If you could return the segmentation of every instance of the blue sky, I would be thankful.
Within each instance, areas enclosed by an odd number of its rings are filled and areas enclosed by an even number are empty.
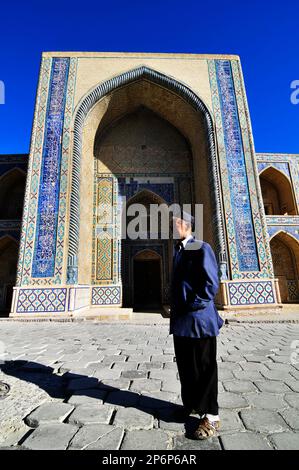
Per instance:
[[[299,105],[292,104],[290,98],[290,83],[294,80],[299,80],[299,2],[286,0],[282,1],[230,0],[223,1],[177,0],[156,0],[72,1],[57,0],[41,2],[27,0],[1,3],[0,49],[1,53],[0,79],[5,85],[6,103],[0,106],[0,153],[27,153],[29,149],[38,73],[42,51],[102,51],[212,53],[238,54],[241,58],[254,135],[255,147],[257,152],[274,152],[299,153]]]

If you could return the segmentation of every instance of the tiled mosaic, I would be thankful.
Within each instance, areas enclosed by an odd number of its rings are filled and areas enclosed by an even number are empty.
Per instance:
[[[66,305],[67,290],[64,288],[48,288],[44,289],[20,289],[17,302],[16,313],[33,313],[64,312]]]
[[[259,268],[255,236],[253,226],[249,194],[249,190],[239,122],[230,62],[226,61],[216,61],[216,70],[218,85],[220,93],[220,101],[224,133],[224,139],[226,150],[226,157],[228,169],[228,174],[231,191],[231,205],[236,237],[239,266],[240,271],[258,271]]]
[[[289,280],[287,281],[288,295],[289,301],[297,301],[299,300],[299,296],[298,281],[294,280]]]
[[[71,121],[73,110],[73,102],[77,62],[76,58],[69,59],[68,77],[64,111],[64,118],[62,121],[63,129],[60,133],[60,141],[62,139],[60,173],[60,191],[57,196],[59,199],[59,205],[54,218],[57,217],[56,243],[54,247],[55,257],[53,256],[54,271],[52,277],[32,277],[32,265],[36,232],[37,203],[39,199],[40,177],[42,168],[40,164],[42,160],[44,139],[46,135],[44,131],[47,125],[46,117],[48,109],[47,105],[49,92],[51,83],[50,79],[51,75],[53,58],[43,57],[41,66],[32,134],[26,189],[24,203],[23,221],[21,241],[20,246],[20,255],[17,274],[17,285],[44,285],[61,284],[65,278],[65,273],[62,272],[63,254],[65,239],[65,221],[67,205],[67,177],[68,165],[71,125]],[[51,171],[51,168],[47,168],[46,171]]]
[[[275,296],[273,290],[273,283],[270,281],[261,281],[257,282],[251,281],[253,282],[240,282],[228,283],[229,303],[233,306],[238,306],[258,304],[271,304],[275,303]]]
[[[92,290],[92,305],[120,305],[121,301],[121,287],[119,286],[102,286],[98,287],[93,287]]]
[[[52,277],[54,274],[54,269],[56,249],[56,240],[58,217],[58,211],[60,184],[61,156],[61,138],[62,134],[65,102],[66,86],[68,77],[69,63],[69,59],[65,58],[53,58],[47,109],[45,134],[41,167],[40,186],[37,213],[35,248],[34,252],[32,268],[32,277]]]
[[[251,129],[246,98],[244,94],[244,86],[239,62],[235,60],[228,61],[222,60],[208,60],[209,72],[214,116],[217,134],[219,160],[224,206],[229,251],[230,275],[233,279],[241,279],[268,278],[273,276],[273,268],[265,221],[263,214],[263,203],[261,194],[258,190],[259,186],[258,174],[254,159],[254,151],[251,134]],[[234,153],[236,149],[238,155],[244,155],[244,161],[241,157],[238,163],[242,163],[243,167],[239,169],[241,178],[239,186],[239,177],[232,181],[227,159],[228,151],[231,151],[231,162],[234,167]],[[253,263],[249,258],[247,266],[252,269],[256,266],[258,270],[246,270],[246,259],[242,255],[243,244],[240,244],[241,239],[245,241],[246,253],[253,252]],[[235,218],[237,214],[243,216],[246,223],[241,228],[241,235],[236,231]],[[237,194],[237,199],[241,205],[234,203],[235,193],[240,188],[243,197],[249,197],[249,201],[244,199],[243,204]],[[229,127],[229,123],[237,127]],[[239,175],[236,168],[235,176]],[[225,93],[223,98],[221,90]],[[234,193],[234,198],[230,195]]]
[[[259,172],[260,173],[266,169],[266,168],[273,167],[277,169],[287,176],[289,178],[290,178],[290,174],[289,165],[287,162],[270,162],[272,163],[264,162],[259,162],[257,163]]]
[[[97,284],[118,283],[121,277],[121,263],[122,251],[120,238],[121,234],[120,225],[122,208],[121,204],[123,196],[126,201],[143,190],[148,190],[155,195],[160,196],[166,203],[170,204],[180,200],[182,189],[185,189],[183,202],[188,203],[192,203],[192,186],[190,176],[184,174],[175,176],[171,175],[160,176],[141,174],[118,175],[104,174],[97,174],[98,165],[95,159],[94,216],[94,234],[93,241],[92,280],[93,284]],[[108,211],[105,215],[100,211],[96,212],[96,207],[108,207]]]
[[[284,232],[288,234],[299,241],[299,225],[295,226],[287,225],[268,225],[268,233],[270,238],[271,238],[280,232]]]

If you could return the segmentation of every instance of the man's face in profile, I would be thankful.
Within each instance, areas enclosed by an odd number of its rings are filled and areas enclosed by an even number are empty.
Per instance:
[[[173,219],[173,238],[176,239],[182,239],[186,238],[190,233],[191,235],[191,223],[187,222],[182,219],[175,217]]]

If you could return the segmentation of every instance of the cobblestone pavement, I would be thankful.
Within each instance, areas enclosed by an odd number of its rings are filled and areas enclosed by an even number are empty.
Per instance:
[[[2,321],[0,325],[0,347],[5,358],[0,367],[0,380],[11,386],[9,393],[0,400],[0,448],[9,448],[13,446],[32,449],[155,449],[193,450],[200,449],[299,449],[299,353],[299,324],[273,323],[224,325],[218,340],[219,378],[219,399],[222,427],[218,436],[204,441],[190,440],[190,432],[198,422],[198,416],[190,416],[186,423],[174,421],[173,413],[180,405],[180,387],[174,355],[172,336],[168,336],[168,324],[148,325],[119,323],[79,322],[16,322]]]

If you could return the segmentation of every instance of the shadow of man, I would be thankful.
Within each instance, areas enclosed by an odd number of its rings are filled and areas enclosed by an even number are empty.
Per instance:
[[[5,375],[14,377],[27,382],[33,383],[43,390],[51,397],[61,399],[67,403],[74,395],[78,400],[76,404],[84,403],[88,405],[88,400],[84,401],[80,401],[80,397],[88,397],[95,399],[102,400],[101,403],[124,407],[133,407],[144,412],[152,415],[153,417],[166,422],[180,422],[185,423],[185,429],[186,435],[192,434],[192,430],[196,427],[198,421],[195,417],[183,418],[178,418],[179,412],[183,407],[181,405],[132,391],[133,390],[122,390],[105,383],[103,380],[90,376],[81,375],[71,372],[66,372],[62,374],[56,373],[53,367],[30,361],[14,360],[16,361],[7,361],[0,365],[0,369]]]

